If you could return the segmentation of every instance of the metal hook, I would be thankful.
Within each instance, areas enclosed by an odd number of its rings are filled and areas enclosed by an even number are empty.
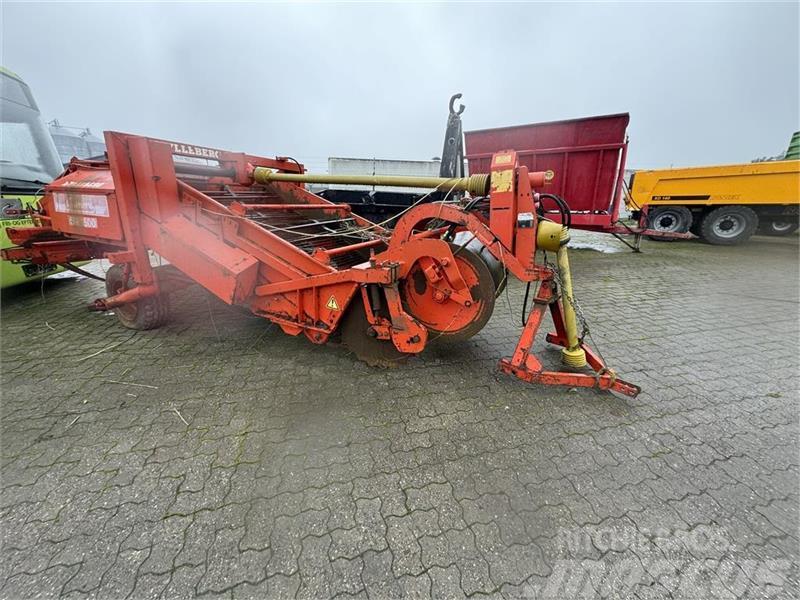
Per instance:
[[[457,93],[452,96],[449,102],[449,111],[451,115],[460,115],[464,112],[465,108],[464,104],[459,103],[459,108],[457,112],[454,108],[454,104],[456,100],[462,97],[462,93]]]

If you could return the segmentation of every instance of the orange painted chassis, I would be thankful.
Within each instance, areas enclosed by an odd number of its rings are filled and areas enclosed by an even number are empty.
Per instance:
[[[210,196],[228,190],[234,199],[262,189],[252,184],[251,171],[256,166],[303,173],[303,166],[286,158],[271,159],[107,131],[108,162],[74,161],[65,174],[48,186],[39,212],[33,215],[36,227],[7,230],[16,247],[2,251],[4,259],[55,265],[101,257],[125,266],[135,285],[130,290],[95,301],[93,308],[102,310],[165,292],[147,252],[154,251],[187,276],[229,304],[243,304],[294,336],[302,332],[314,343],[326,343],[355,297],[360,299],[377,338],[389,341],[403,353],[419,353],[428,341],[427,329],[404,310],[399,285],[417,265],[445,299],[468,307],[472,299],[448,242],[439,238],[445,229],[470,231],[509,272],[524,282],[540,281],[534,304],[513,357],[501,360],[499,369],[531,382],[613,390],[634,397],[640,389],[617,378],[594,352],[584,345],[593,374],[547,371],[530,351],[545,310],[549,306],[556,330],[546,340],[563,347],[566,335],[552,270],[535,263],[536,235],[534,197],[530,182],[541,183],[541,174],[530,174],[511,151],[498,153],[493,160],[488,218],[457,204],[421,203],[402,216],[392,233],[351,213],[348,206],[332,204],[296,184],[272,183],[270,202],[223,202]],[[375,234],[371,239],[335,248],[318,247],[310,254],[247,217],[257,210],[307,212],[311,216],[328,215],[351,216],[357,224]],[[367,290],[372,284],[381,288],[389,316],[373,312]],[[332,265],[336,256],[369,252],[356,266],[339,269]],[[183,162],[186,156],[206,159],[206,166]],[[447,225],[433,230],[424,227],[435,220]]]

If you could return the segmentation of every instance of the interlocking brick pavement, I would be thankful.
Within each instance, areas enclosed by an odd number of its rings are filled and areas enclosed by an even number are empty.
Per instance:
[[[174,295],[172,322],[158,331],[134,332],[122,328],[113,315],[87,312],[84,305],[102,292],[101,284],[92,280],[52,281],[4,294],[2,310],[2,475],[0,589],[1,597],[134,598],[169,597],[568,597],[798,597],[798,238],[785,239],[757,238],[740,248],[713,247],[697,243],[644,243],[644,254],[574,251],[575,286],[600,349],[614,369],[645,389],[635,401],[601,393],[529,385],[496,373],[496,360],[511,352],[518,337],[522,286],[513,282],[487,327],[467,344],[435,347],[396,370],[372,370],[339,347],[317,347],[192,288]],[[539,350],[555,366],[559,354],[539,341]]]

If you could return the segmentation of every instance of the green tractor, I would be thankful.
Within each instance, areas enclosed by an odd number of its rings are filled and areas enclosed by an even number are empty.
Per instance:
[[[2,81],[0,88],[0,113],[2,117],[0,136],[2,140],[0,160],[0,243],[4,249],[12,245],[6,233],[7,228],[32,226],[32,221],[26,215],[28,208],[37,204],[47,184],[60,174],[63,168],[52,138],[41,117],[38,107],[28,86],[18,75],[0,66],[0,77]],[[0,287],[4,288],[40,278],[59,271],[60,267],[16,264],[0,260]]]

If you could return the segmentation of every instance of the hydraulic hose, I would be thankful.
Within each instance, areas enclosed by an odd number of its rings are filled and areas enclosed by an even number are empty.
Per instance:
[[[561,221],[564,226],[568,228],[571,227],[571,211],[566,201],[558,195],[547,193],[539,193],[539,199],[549,199],[553,201],[558,208],[561,215]]]

